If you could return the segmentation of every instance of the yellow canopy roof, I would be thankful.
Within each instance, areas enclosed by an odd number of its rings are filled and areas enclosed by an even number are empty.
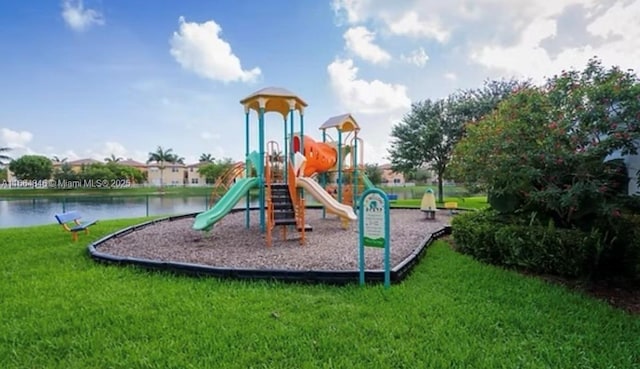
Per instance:
[[[359,131],[360,127],[355,120],[351,115],[352,114],[347,113],[347,114],[338,115],[330,118],[320,126],[320,130],[325,130],[329,128],[336,128],[342,132]]]
[[[306,102],[292,92],[283,88],[277,87],[269,87],[258,90],[239,102],[248,109],[259,111],[260,105],[260,99],[265,99],[265,112],[280,112],[285,118],[290,110],[290,101],[293,101],[295,105],[294,109],[302,112],[303,107],[308,106]]]

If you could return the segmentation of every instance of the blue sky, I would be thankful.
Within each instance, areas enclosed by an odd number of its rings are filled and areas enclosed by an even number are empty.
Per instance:
[[[566,68],[581,68],[590,57],[599,56],[605,64],[640,70],[640,1],[565,0],[543,1],[507,0],[443,1],[427,0],[335,0],[319,1],[275,0],[267,2],[237,0],[127,1],[123,0],[41,1],[0,0],[0,146],[13,147],[12,157],[30,153],[74,159],[91,157],[101,159],[112,154],[142,161],[159,145],[172,148],[188,162],[195,162],[201,153],[241,160],[244,152],[244,112],[239,100],[264,86],[279,86],[295,92],[310,105],[305,112],[305,131],[319,139],[319,126],[330,116],[351,112],[360,124],[367,162],[385,163],[391,126],[409,110],[412,101],[444,97],[457,89],[479,87],[484,80],[505,77],[530,78],[537,82]],[[267,117],[267,137],[282,140],[281,118],[274,113]],[[252,133],[252,149],[256,149],[256,135]]]

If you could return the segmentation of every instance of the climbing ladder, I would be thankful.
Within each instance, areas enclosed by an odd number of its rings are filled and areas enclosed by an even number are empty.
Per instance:
[[[286,240],[288,227],[293,225],[297,228],[301,235],[300,244],[304,246],[305,238],[304,199],[299,196],[296,186],[295,172],[290,162],[289,164],[287,177],[288,181],[286,183],[282,181],[282,177],[274,176],[273,165],[273,160],[274,156],[267,155],[265,170],[267,217],[266,237],[267,247],[271,247],[272,243],[272,235],[274,228],[281,225],[282,233],[282,239]]]

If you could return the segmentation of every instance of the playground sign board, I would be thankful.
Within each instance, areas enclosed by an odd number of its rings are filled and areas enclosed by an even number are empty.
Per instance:
[[[389,201],[385,192],[377,188],[373,188],[365,191],[360,198],[359,205],[359,251],[360,283],[362,286],[365,282],[365,247],[369,247],[384,248],[384,258],[385,288],[390,287],[390,233]]]

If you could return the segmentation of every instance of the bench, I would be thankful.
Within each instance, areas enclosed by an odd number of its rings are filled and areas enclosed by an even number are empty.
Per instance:
[[[72,233],[72,238],[74,242],[78,240],[78,231],[84,231],[87,235],[89,232],[89,227],[97,222],[97,220],[87,221],[81,221],[81,214],[77,211],[70,211],[64,213],[56,214],[55,217],[58,222],[63,228],[64,230]]]
[[[444,204],[444,208],[448,210],[449,210],[451,216],[458,213],[457,208],[458,210],[458,203],[456,202],[445,202]]]

